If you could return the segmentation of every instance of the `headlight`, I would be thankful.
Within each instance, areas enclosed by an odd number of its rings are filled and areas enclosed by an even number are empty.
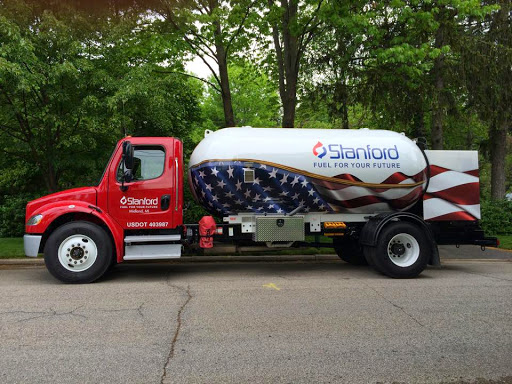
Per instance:
[[[26,225],[29,226],[31,226],[38,225],[41,221],[43,217],[43,215],[41,214],[37,214],[39,215],[32,216],[28,221]]]

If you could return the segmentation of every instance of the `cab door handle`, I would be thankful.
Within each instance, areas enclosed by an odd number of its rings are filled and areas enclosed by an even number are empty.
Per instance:
[[[165,210],[169,209],[170,203],[170,195],[163,195],[161,199],[161,210],[165,211]]]

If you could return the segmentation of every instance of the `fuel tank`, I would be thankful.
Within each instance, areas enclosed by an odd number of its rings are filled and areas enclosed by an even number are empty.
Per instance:
[[[428,175],[426,158],[416,143],[402,134],[391,131],[362,129],[357,130],[258,128],[243,127],[222,129],[214,132],[208,131],[192,153],[189,164],[189,184],[195,199],[211,213],[222,216],[244,212],[284,214],[296,210],[302,213],[314,212],[331,213],[376,213],[406,210],[414,205],[422,196],[427,184]]]

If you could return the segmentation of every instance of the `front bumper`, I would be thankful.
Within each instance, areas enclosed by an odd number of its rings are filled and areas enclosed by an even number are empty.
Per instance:
[[[23,240],[24,238],[24,252],[26,256],[32,257],[36,257],[38,256],[40,244],[42,239],[42,235],[35,235],[25,234]]]

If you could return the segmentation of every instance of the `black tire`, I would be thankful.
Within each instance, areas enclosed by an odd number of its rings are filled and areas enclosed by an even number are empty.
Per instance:
[[[53,232],[47,240],[44,251],[44,258],[46,266],[50,273],[59,280],[65,283],[74,283],[79,284],[92,282],[103,276],[111,264],[113,258],[112,243],[107,233],[99,225],[84,221],[77,221],[64,224]],[[66,243],[70,247],[69,242],[73,242],[73,247],[65,249]],[[74,268],[86,268],[88,269],[77,271],[73,271]],[[65,247],[61,249],[61,258],[59,258],[59,249],[61,245]],[[93,259],[92,255],[96,249],[96,254]],[[68,266],[63,266],[65,262]],[[63,257],[66,261],[62,261]]]
[[[419,275],[427,266],[432,251],[432,247],[427,237],[422,229],[411,223],[402,221],[400,222],[391,222],[384,227],[378,238],[376,247],[364,247],[365,255],[371,265],[378,271],[392,278],[413,278]]]
[[[355,265],[369,265],[363,253],[363,249],[356,240],[348,240],[340,242],[336,242],[334,248],[339,258],[344,261],[350,264]]]

